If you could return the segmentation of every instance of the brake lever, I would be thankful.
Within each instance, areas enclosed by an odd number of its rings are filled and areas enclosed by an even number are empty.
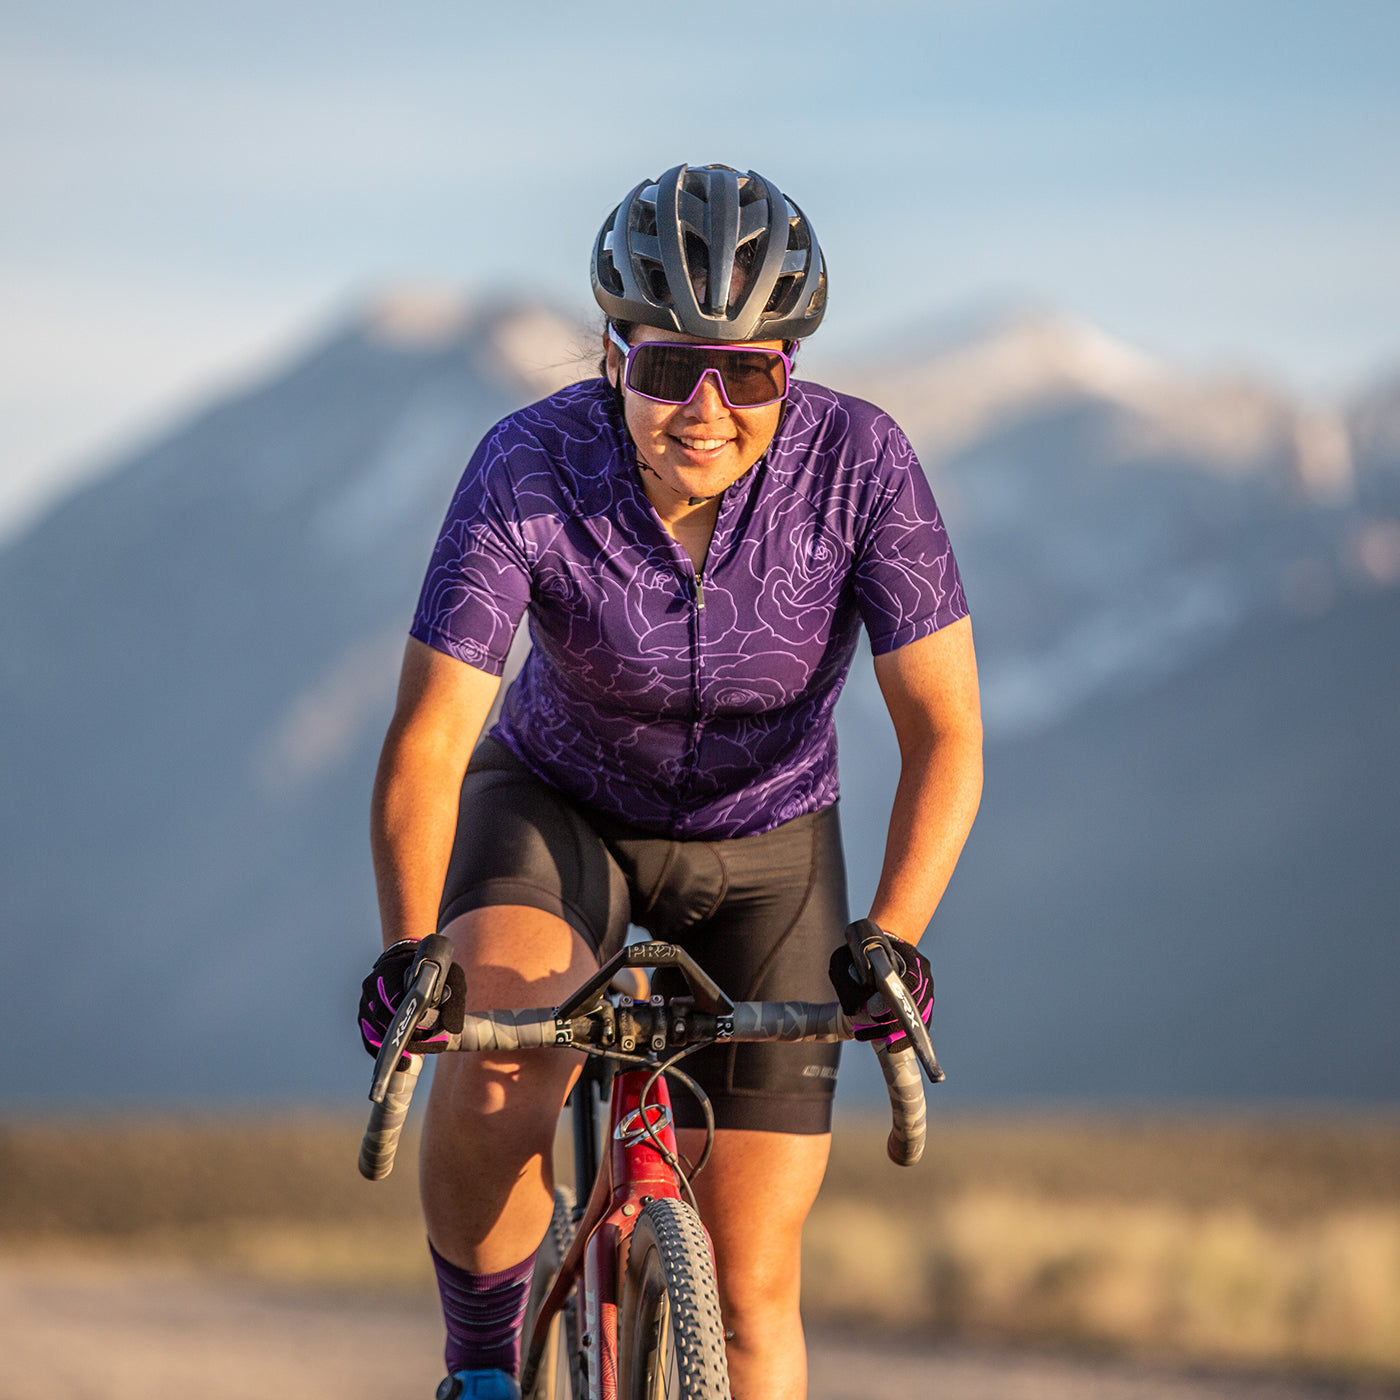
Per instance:
[[[452,962],[453,946],[448,938],[434,933],[420,941],[407,977],[408,989],[387,1029],[376,1060],[369,1098],[376,1105],[383,1102],[392,1076],[407,1045],[428,1011],[437,1007],[440,1003]]]
[[[943,1082],[946,1076],[939,1063],[926,1026],[896,967],[896,956],[884,931],[870,919],[863,919],[849,925],[846,936],[856,967],[864,980],[867,976],[900,1022],[931,1084]]]

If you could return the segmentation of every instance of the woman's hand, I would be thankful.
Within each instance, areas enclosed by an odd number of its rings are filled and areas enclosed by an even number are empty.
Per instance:
[[[844,943],[833,952],[828,969],[829,977],[844,1011],[853,1018],[855,1039],[864,1041],[882,1039],[890,1049],[901,1049],[909,1040],[893,1009],[880,1002],[884,1009],[872,1012],[868,1004],[877,990],[872,980],[860,978],[850,947]],[[929,962],[915,947],[885,930],[886,935],[899,961],[896,969],[908,992],[926,1028],[930,1025],[934,1002],[934,985]]]
[[[407,990],[406,982],[413,965],[420,939],[403,939],[380,954],[370,973],[363,981],[359,1010],[359,1024],[364,1047],[371,1056],[377,1056],[393,1019]],[[438,1053],[448,1048],[451,1035],[460,1033],[464,1023],[465,999],[465,976],[460,966],[454,961],[448,971],[442,1000],[438,1007],[429,1010],[409,1041],[406,1052],[418,1054]],[[405,1068],[406,1059],[401,1058],[399,1068]]]

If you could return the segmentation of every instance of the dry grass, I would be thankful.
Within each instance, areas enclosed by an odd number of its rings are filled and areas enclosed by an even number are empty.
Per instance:
[[[1400,1127],[1393,1123],[1284,1124],[1057,1120],[943,1125],[923,1164],[906,1173],[880,1167],[881,1134],[874,1129],[838,1136],[827,1187],[807,1233],[804,1300],[809,1313],[955,1334],[1099,1346],[1153,1355],[1400,1377]]]
[[[838,1134],[826,1188],[807,1230],[804,1307],[812,1319],[975,1337],[1112,1348],[1181,1359],[1239,1362],[1400,1379],[1400,1123],[1368,1120],[1295,1123],[1053,1119],[987,1122],[963,1119],[941,1124],[923,1164],[902,1172],[883,1160],[883,1126],[846,1123]],[[0,1126],[0,1246],[7,1254],[93,1252],[179,1257],[208,1267],[324,1289],[407,1292],[432,1289],[416,1201],[413,1143],[389,1181],[370,1186],[356,1174],[357,1122],[291,1116],[261,1128],[224,1120],[99,1126],[75,1123]]]
[[[361,1123],[341,1116],[288,1115],[263,1123],[221,1119],[92,1124],[63,1122],[0,1125],[0,1248],[10,1254],[40,1251],[129,1254],[194,1261],[206,1267],[321,1288],[400,1292],[433,1288],[416,1193],[416,1140],[406,1139],[396,1169],[384,1183],[365,1183],[355,1168]]]

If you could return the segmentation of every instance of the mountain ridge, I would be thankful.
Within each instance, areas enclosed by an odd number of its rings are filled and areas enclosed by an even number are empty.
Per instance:
[[[48,1008],[21,1004],[12,1020],[23,1071],[2,1093],[11,1101],[325,1097],[350,1092],[363,1076],[348,1008],[376,939],[366,837],[368,789],[420,576],[458,475],[482,433],[560,373],[589,372],[587,334],[530,301],[450,303],[428,297],[347,317],[300,354],[131,454],[0,552],[0,924],[13,957],[62,950],[66,1015],[82,1035],[48,1036]],[[1348,493],[1321,498],[1300,486],[1284,432],[1252,471],[1215,472],[1180,447],[1148,450],[1122,427],[1125,401],[1070,393],[1018,403],[956,449],[926,454],[969,590],[984,672],[990,751],[1052,754],[1092,716],[1122,713],[1229,663],[1232,638],[1287,635],[1292,622],[1348,616],[1400,582],[1400,515],[1388,494],[1400,473],[1380,411]],[[861,774],[890,770],[876,737],[887,723],[869,666],[858,667],[841,702],[848,834],[882,832],[889,795],[861,787]],[[1057,797],[1030,777],[995,797],[978,830],[994,832],[1004,803],[1031,829]],[[996,871],[960,876],[952,899],[993,899]],[[1154,878],[1142,847],[1116,879],[1118,890]],[[854,887],[869,879],[878,854],[852,839]],[[1116,780],[1081,738],[1081,760],[1103,785]],[[1027,1034],[1050,1029],[1027,1002]],[[1082,849],[1078,879],[1097,879]]]
[[[1244,371],[1217,373],[1185,371],[1065,311],[1039,306],[1020,306],[991,313],[949,317],[932,327],[883,341],[857,359],[818,348],[820,378],[887,407],[934,466],[975,432],[948,409],[956,388],[973,387],[977,403],[960,409],[968,423],[986,423],[988,413],[1042,408],[1076,392],[1123,406],[1142,405],[1143,396],[1164,392],[1178,408],[1202,401],[1218,421],[1198,429],[1204,442],[1216,441],[1226,464],[1250,445],[1269,440],[1278,418],[1294,410],[1328,442],[1311,450],[1332,462],[1337,424],[1350,436],[1364,436],[1392,462],[1400,457],[1400,372],[1384,375],[1336,401],[1301,402],[1264,378]],[[75,486],[27,523],[20,535],[0,539],[0,552],[40,526],[49,515],[160,443],[183,435],[193,423],[343,346],[430,355],[496,336],[496,349],[509,369],[508,387],[540,395],[596,372],[595,329],[574,314],[529,293],[479,295],[460,288],[398,283],[370,292],[252,375],[169,413],[164,423],[112,458],[109,467]],[[1232,399],[1239,406],[1238,423],[1229,423]],[[918,376],[935,375],[932,395]],[[499,368],[483,355],[481,364],[489,375]],[[1011,365],[1011,373],[996,373],[997,360]]]

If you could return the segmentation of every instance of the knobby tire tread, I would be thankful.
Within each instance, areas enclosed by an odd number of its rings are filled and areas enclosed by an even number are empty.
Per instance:
[[[621,1400],[730,1400],[725,1337],[709,1244],[698,1216],[686,1202],[664,1197],[647,1203],[639,1215],[631,1238],[619,1320],[619,1354],[623,1370]],[[670,1388],[648,1388],[646,1361],[650,1334],[654,1329],[663,1296],[668,1306],[675,1353],[677,1386]]]

